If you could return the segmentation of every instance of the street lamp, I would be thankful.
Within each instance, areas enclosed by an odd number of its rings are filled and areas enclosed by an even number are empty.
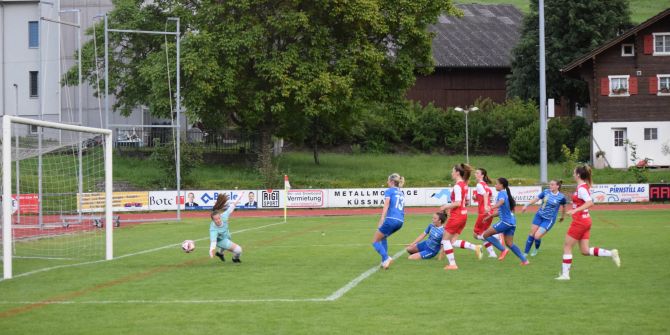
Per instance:
[[[469,108],[465,109],[464,109],[460,107],[456,107],[455,110],[459,112],[463,112],[465,115],[465,125],[466,133],[465,131],[466,137],[466,163],[469,164],[469,149],[468,128],[468,116],[469,112],[479,111],[479,108],[475,106]]]

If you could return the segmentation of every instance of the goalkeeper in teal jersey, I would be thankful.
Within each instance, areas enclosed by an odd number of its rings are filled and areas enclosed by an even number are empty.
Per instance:
[[[236,201],[229,205],[229,199],[227,194],[219,194],[211,215],[210,232],[210,247],[209,254],[211,259],[215,256],[219,257],[221,261],[225,261],[224,254],[224,250],[232,251],[233,255],[232,259],[234,263],[241,263],[240,256],[242,252],[242,248],[231,240],[231,236],[229,230],[229,217],[235,209],[243,194],[239,194]],[[218,246],[219,251],[216,250]]]

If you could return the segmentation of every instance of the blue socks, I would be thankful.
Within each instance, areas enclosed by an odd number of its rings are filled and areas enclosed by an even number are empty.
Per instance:
[[[525,261],[527,260],[525,256],[522,254],[520,249],[514,244],[512,244],[512,245],[510,248],[514,254],[518,257],[523,261]]]
[[[540,248],[541,240],[542,239],[535,239],[535,248],[538,249]]]
[[[491,244],[501,251],[503,251],[505,250],[504,246],[500,244],[499,240],[495,237],[493,236],[489,236],[491,237],[486,238],[486,241],[490,242]]]
[[[525,253],[527,254],[529,253],[534,241],[538,244],[539,244],[539,242],[535,240],[533,236],[531,235],[529,235],[526,242],[525,247]]]
[[[384,248],[386,252],[387,254],[388,252],[388,247],[387,238],[385,238],[381,240],[382,245]]]
[[[388,257],[387,251],[384,247],[384,243],[380,241],[378,242],[376,242],[372,243],[373,248],[381,255],[382,262],[384,262]],[[385,238],[383,241],[385,242]]]

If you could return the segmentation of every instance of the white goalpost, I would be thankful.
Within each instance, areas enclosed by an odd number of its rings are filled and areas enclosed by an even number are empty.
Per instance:
[[[2,227],[0,235],[3,275],[3,279],[9,279],[18,273],[30,272],[45,268],[94,260],[113,259],[112,170],[112,134],[111,130],[36,120],[12,116],[2,116],[2,127],[0,173],[2,181],[0,185],[2,209],[0,213]]]

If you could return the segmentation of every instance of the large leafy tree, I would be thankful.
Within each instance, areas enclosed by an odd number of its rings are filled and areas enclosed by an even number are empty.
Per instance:
[[[560,75],[560,69],[578,57],[589,52],[604,42],[616,36],[621,30],[631,27],[628,0],[545,0],[545,33],[547,96],[558,98],[565,95],[572,103],[584,103],[588,101],[588,92],[585,82]],[[508,95],[537,100],[539,96],[539,26],[538,1],[532,0],[530,4],[530,12],[524,19],[520,41],[513,51],[512,72],[508,82]]]
[[[426,27],[441,14],[456,14],[450,0],[343,0],[339,1],[327,0],[240,0],[232,1],[210,0],[157,0],[149,3],[139,0],[114,0],[115,9],[110,13],[110,26],[117,28],[152,30],[174,29],[172,23],[165,23],[168,16],[179,16],[182,21],[182,89],[183,103],[190,116],[200,119],[210,128],[224,127],[232,122],[240,128],[259,134],[261,150],[269,150],[272,135],[309,143],[316,149],[318,145],[332,141],[334,136],[345,136],[355,127],[358,111],[373,104],[387,104],[402,100],[405,92],[414,82],[416,73],[430,71],[432,38]],[[153,114],[160,116],[170,116],[169,91],[166,68],[174,69],[174,41],[155,36],[111,34],[111,50],[110,86],[117,99],[114,108],[126,114],[139,105],[149,105]],[[88,81],[95,80],[95,65],[84,64]],[[93,42],[84,45],[85,59],[93,59]],[[101,28],[97,25],[98,46],[102,43]],[[170,78],[174,87],[174,72]]]

